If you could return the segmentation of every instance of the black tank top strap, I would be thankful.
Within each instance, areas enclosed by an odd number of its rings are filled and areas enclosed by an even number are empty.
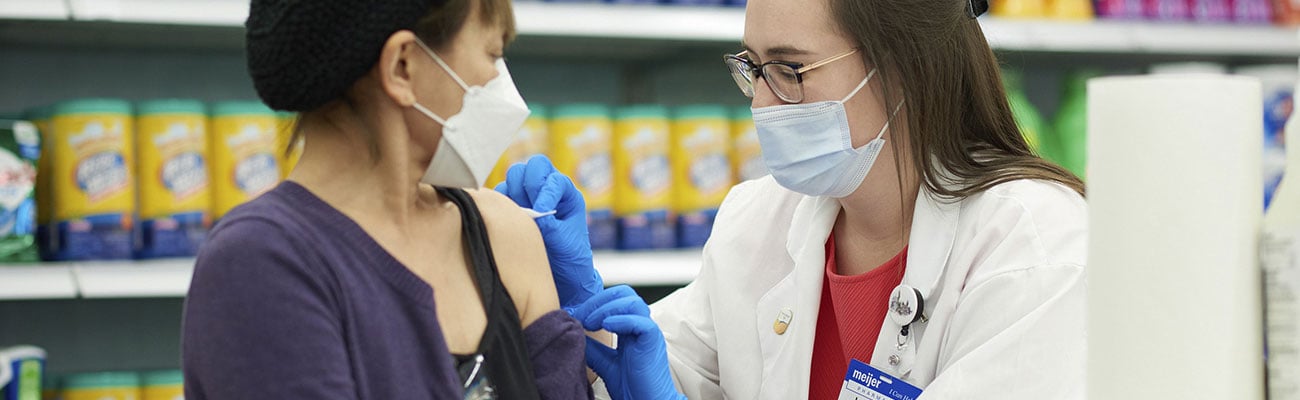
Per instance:
[[[438,192],[458,206],[462,219],[462,234],[465,253],[473,272],[487,318],[487,324],[478,349],[478,355],[457,355],[460,370],[480,374],[488,379],[495,399],[516,399],[527,400],[540,398],[527,349],[519,314],[513,300],[501,281],[484,221],[472,197],[462,189],[438,188]]]

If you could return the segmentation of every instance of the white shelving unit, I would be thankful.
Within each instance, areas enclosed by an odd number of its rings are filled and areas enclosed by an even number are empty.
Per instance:
[[[693,281],[698,274],[702,263],[700,249],[689,250],[621,253],[597,253],[594,258],[594,263],[607,286],[625,284],[635,286],[675,286],[684,285]]]
[[[1295,39],[1295,29],[1270,26],[1258,26],[1109,21],[1084,22],[1016,21],[984,17],[981,23],[992,45],[997,49],[1036,52],[1221,55],[1236,56],[1300,56],[1300,44]],[[737,7],[701,7],[521,2],[514,4],[520,36],[567,37],[602,39],[640,39],[670,41],[738,43],[743,34],[744,10]],[[244,0],[8,0],[0,3],[0,20],[46,20],[105,21],[129,24],[148,24],[240,28],[248,15],[248,2]]]
[[[0,266],[0,300],[29,300],[38,299],[183,297],[187,292],[193,270],[193,258],[140,261],[114,261],[21,266]],[[680,286],[691,282],[698,273],[700,266],[700,250],[629,253],[597,253],[594,261],[607,285],[660,286]]]
[[[174,260],[156,260],[132,262],[106,262],[78,264],[74,267],[73,272],[80,296],[86,298],[132,298],[155,297],[183,297],[188,290],[194,265],[193,259],[176,259]]]
[[[0,266],[0,300],[25,300],[74,298],[78,294],[71,266],[61,265],[31,265],[29,266]]]
[[[68,19],[70,11],[66,2],[57,0],[6,0],[0,3],[0,18],[11,19],[50,20],[61,20]]]

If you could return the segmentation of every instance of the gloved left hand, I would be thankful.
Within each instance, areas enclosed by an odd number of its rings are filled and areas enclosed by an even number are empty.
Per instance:
[[[650,310],[642,298],[626,285],[621,285],[599,292],[571,312],[589,331],[605,330],[617,334],[617,349],[613,349],[591,338],[587,338],[586,357],[588,365],[603,379],[610,394],[614,400],[686,400],[685,396],[678,392],[671,374],[665,339],[659,327],[650,317]]]
[[[585,202],[581,193],[570,179],[558,171],[545,156],[534,156],[525,164],[516,164],[508,169],[506,181],[497,186],[495,190],[508,196],[519,205],[541,213],[555,211],[554,215],[539,217],[536,222],[543,238],[561,305],[565,309],[576,307],[590,297],[604,289],[603,281],[594,267],[587,225]]]

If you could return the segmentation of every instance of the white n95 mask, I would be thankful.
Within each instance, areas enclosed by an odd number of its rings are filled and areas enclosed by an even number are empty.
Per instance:
[[[442,67],[465,92],[461,109],[458,113],[445,120],[418,103],[412,104],[415,109],[442,125],[442,136],[431,162],[420,182],[436,186],[468,188],[482,187],[492,169],[518,133],[530,112],[514,84],[503,60],[496,60],[498,75],[482,86],[470,87],[433,51],[417,39],[417,43]]]
[[[878,72],[873,68],[854,90],[841,100],[771,106],[752,109],[757,136],[761,146],[763,160],[778,183],[789,190],[811,196],[846,197],[858,188],[872,167],[884,145],[883,135],[889,127],[888,120],[875,138],[862,147],[854,149],[844,102],[858,93]]]

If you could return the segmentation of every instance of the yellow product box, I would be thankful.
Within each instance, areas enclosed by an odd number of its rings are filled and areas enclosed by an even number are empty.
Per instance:
[[[667,109],[661,106],[647,105],[637,105],[620,108],[614,126],[614,144],[613,151],[615,200],[614,205],[615,215],[620,217],[655,210],[666,210],[672,206],[671,168],[668,161],[669,151],[669,122]]]
[[[682,247],[701,247],[708,238],[716,212],[730,188],[734,184],[729,159],[731,138],[730,121],[726,107],[718,105],[690,105],[677,108],[671,130],[671,151],[673,179],[677,183],[674,198],[674,210],[678,215],[678,244]]]
[[[134,176],[135,159],[133,142],[134,126],[131,104],[123,100],[107,99],[82,99],[58,103],[54,106],[51,122],[51,133],[46,155],[49,155],[50,225],[47,239],[48,251],[52,258],[60,260],[110,259],[131,259],[133,251],[132,231],[136,200]]]
[[[296,165],[302,153],[305,142],[305,138],[299,136],[296,142],[291,147],[289,143],[294,138],[294,134],[297,128],[299,114],[290,112],[277,112],[276,150],[276,154],[280,156],[280,167],[282,179],[287,178]]]
[[[156,371],[144,373],[142,379],[143,387],[141,400],[184,400],[183,373],[179,370],[166,370],[164,371]]]
[[[213,218],[218,219],[235,207],[248,201],[273,188],[281,180],[280,159],[276,150],[278,120],[276,114],[262,103],[254,101],[232,101],[217,103],[212,107],[209,148],[211,161],[210,176],[213,198]]]
[[[717,209],[733,184],[729,159],[731,133],[728,115],[724,107],[711,105],[694,105],[678,108],[672,127],[672,166],[674,182],[678,182],[674,204],[676,211],[683,213],[707,209]]]
[[[88,99],[61,103],[55,109],[52,121],[53,139],[50,143],[54,209],[53,218],[59,220],[78,218],[99,214],[130,214],[134,211],[132,134],[134,130],[130,104],[122,100]]]
[[[102,372],[98,373],[75,374],[64,376],[62,384],[62,400],[141,400],[140,383],[140,378],[138,374],[127,372]]]
[[[614,247],[617,233],[613,216],[613,167],[611,161],[611,146],[612,126],[609,109],[605,105],[580,103],[557,106],[554,110],[549,126],[551,159],[558,170],[571,178],[584,196],[588,211],[589,237],[593,249],[610,249]]]
[[[669,155],[670,120],[668,111],[665,107],[656,105],[633,105],[617,109],[614,125],[614,137],[613,158],[615,173],[614,178],[614,211],[618,221],[618,248],[624,250],[661,249],[676,247],[676,237],[670,215],[672,203],[673,183]]]
[[[768,170],[762,158],[762,151],[753,120],[750,106],[742,106],[734,109],[732,114],[731,133],[732,153],[731,151],[732,173],[737,182],[756,179],[769,174]]]
[[[208,122],[204,104],[196,100],[164,99],[143,102],[137,105],[136,136],[138,199],[141,233],[136,256],[143,258],[182,257],[195,255],[210,222],[211,196],[208,171]]]
[[[547,110],[544,106],[536,104],[529,104],[528,106],[531,112],[512,143],[503,154],[487,180],[487,187],[492,188],[506,180],[506,173],[511,166],[517,163],[526,162],[531,156],[548,153],[549,145]]]

